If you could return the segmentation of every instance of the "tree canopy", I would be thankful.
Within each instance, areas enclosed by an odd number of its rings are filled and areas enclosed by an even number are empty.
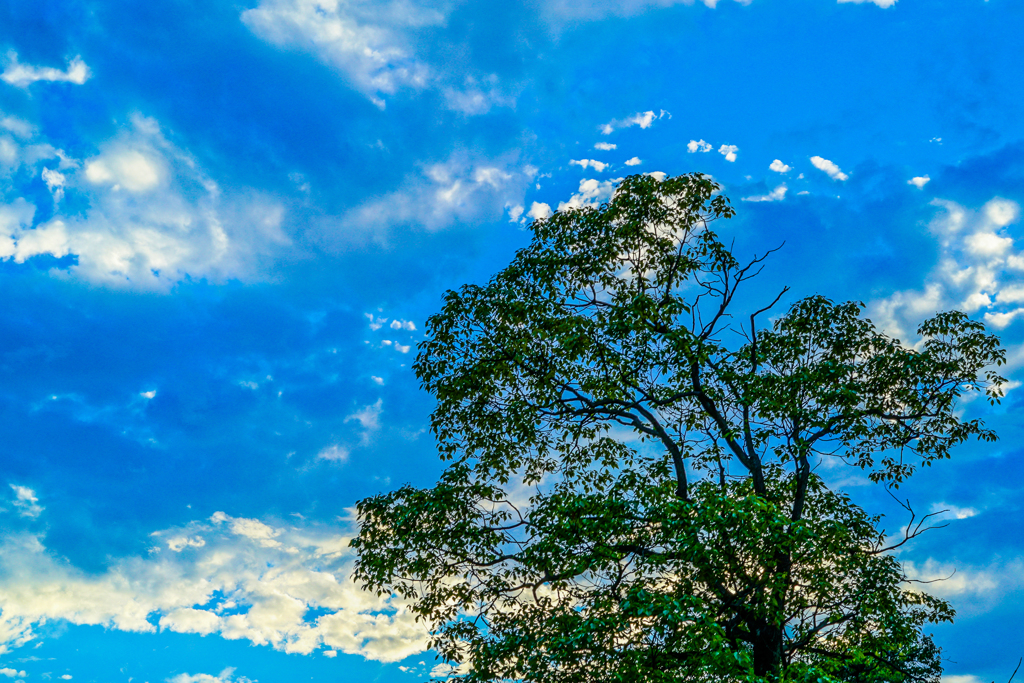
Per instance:
[[[414,368],[424,388],[438,399],[431,424],[447,466],[433,489],[406,487],[359,502],[356,576],[368,589],[405,596],[432,631],[432,646],[469,681],[938,681],[941,654],[923,627],[954,617],[950,605],[909,585],[875,517],[827,486],[815,468],[830,463],[860,468],[877,484],[895,487],[969,438],[996,439],[980,420],[961,418],[957,402],[974,391],[999,401],[1004,352],[982,324],[959,312],[940,313],[921,324],[913,348],[886,335],[862,315],[864,306],[811,295],[775,312],[785,291],[766,294],[759,310],[736,311],[735,292],[760,272],[764,255],[741,263],[717,237],[712,223],[735,213],[710,177],[692,174],[658,180],[649,176],[625,177],[607,205],[564,210],[532,224],[533,241],[486,284],[447,292],[442,311],[431,318]]]

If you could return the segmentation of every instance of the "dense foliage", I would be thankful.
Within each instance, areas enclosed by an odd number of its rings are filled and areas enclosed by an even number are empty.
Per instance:
[[[424,387],[438,399],[431,425],[448,466],[434,489],[405,488],[360,502],[357,576],[369,589],[406,596],[432,629],[434,648],[470,681],[886,681],[938,681],[940,652],[922,628],[954,616],[949,605],[909,586],[898,562],[887,550],[878,523],[842,494],[829,490],[813,470],[831,461],[864,469],[875,483],[894,487],[968,438],[995,439],[980,421],[960,419],[956,404],[965,392],[981,392],[997,402],[1002,379],[991,370],[1004,359],[997,340],[960,312],[940,313],[920,326],[921,341],[910,349],[862,317],[862,305],[815,296],[798,301],[766,327],[760,322],[785,294],[767,294],[764,308],[737,317],[733,302],[737,288],[757,274],[763,257],[741,265],[709,225],[734,213],[711,179],[697,174],[664,179],[626,177],[608,205],[563,211],[533,224],[534,240],[488,283],[447,293],[443,310],[431,318],[415,367]]]

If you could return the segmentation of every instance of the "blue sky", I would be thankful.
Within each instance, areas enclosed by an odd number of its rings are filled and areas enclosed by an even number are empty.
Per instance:
[[[907,342],[920,319],[939,309],[962,308],[998,332],[1008,350],[1010,391],[1000,408],[968,404],[964,414],[983,416],[1003,437],[996,445],[969,445],[901,489],[919,512],[948,508],[948,527],[929,533],[900,555],[914,577],[954,577],[930,587],[960,611],[956,624],[934,630],[947,655],[946,683],[1005,680],[1024,648],[1018,617],[1024,606],[1024,471],[1018,382],[1024,379],[1024,78],[1024,6],[1016,0],[509,0],[505,2],[386,0],[104,1],[0,0],[0,511],[0,679],[211,683],[422,680],[437,664],[403,605],[377,600],[349,582],[351,509],[358,499],[407,482],[428,487],[441,469],[426,425],[432,404],[409,369],[425,322],[446,289],[488,278],[528,241],[527,221],[558,208],[607,200],[616,179],[633,172],[707,172],[722,184],[739,214],[720,229],[742,255],[784,244],[751,291],[863,300],[872,319]],[[870,510],[894,513],[890,500],[854,470],[828,474]],[[885,526],[895,532],[906,520],[892,513]]]

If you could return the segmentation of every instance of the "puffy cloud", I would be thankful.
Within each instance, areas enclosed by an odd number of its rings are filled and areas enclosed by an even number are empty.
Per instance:
[[[1020,304],[1024,303],[1024,253],[1016,249],[1014,240],[1005,229],[1020,219],[1020,207],[1014,202],[996,197],[977,210],[971,210],[951,201],[935,200],[930,203],[940,209],[928,227],[939,243],[939,259],[927,277],[921,289],[899,291],[886,298],[870,302],[869,316],[891,334],[906,339],[921,320],[939,310],[954,308],[976,314],[981,313],[986,323],[997,329],[1003,329],[1024,314]]]
[[[760,195],[743,198],[742,201],[761,202],[770,202],[783,200],[787,192],[787,187],[785,184],[781,184],[769,193],[764,195]]]
[[[24,670],[19,671],[13,668],[5,667],[0,669],[0,675],[10,678],[25,678],[27,674]]]
[[[169,630],[181,633],[196,633],[202,635],[207,635],[220,630],[223,626],[223,621],[221,617],[212,611],[189,608],[180,608],[169,612],[160,618],[158,624],[161,630]]]
[[[552,215],[552,211],[549,204],[540,202],[533,202],[527,215],[531,218],[535,220],[545,219]]]
[[[133,115],[130,126],[100,148],[99,153],[80,164],[47,144],[30,145],[18,163],[35,163],[42,159],[59,158],[58,171],[46,165],[39,173],[58,203],[68,193],[75,193],[89,208],[70,215],[57,214],[43,224],[33,225],[34,207],[21,199],[0,209],[0,258],[10,258],[19,263],[38,255],[77,256],[77,263],[60,272],[99,283],[143,289],[166,289],[176,282],[189,277],[216,279],[249,275],[250,265],[258,255],[289,242],[281,229],[283,208],[249,190],[226,195],[202,170],[194,159],[165,138],[155,120]]]
[[[607,181],[600,181],[593,179],[581,180],[578,193],[571,196],[569,200],[559,203],[558,207],[559,211],[587,206],[595,206],[610,199],[615,189],[622,178],[618,178]]]
[[[693,140],[691,139],[687,145],[687,149],[689,153],[693,153],[700,152],[705,153],[710,152],[713,148],[711,144],[703,140]]]
[[[656,115],[654,111],[639,112],[623,119],[617,119],[601,125],[599,128],[602,134],[606,135],[610,134],[616,130],[627,128],[637,125],[642,129],[646,129],[650,127],[654,121],[667,116],[671,119],[671,114],[665,110],[661,110]]]
[[[455,154],[445,162],[425,166],[419,174],[403,179],[400,189],[368,202],[350,211],[340,219],[343,234],[350,239],[370,236],[378,241],[385,241],[390,230],[399,226],[417,225],[431,231],[441,230],[458,222],[474,222],[487,218],[496,218],[504,214],[506,206],[519,204],[527,186],[534,176],[536,170],[529,167],[517,168],[508,160],[486,160],[472,161],[460,154]]]
[[[829,175],[834,180],[844,181],[848,179],[848,175],[841,171],[840,167],[831,161],[818,156],[813,156],[810,160],[815,167]]]
[[[45,509],[38,504],[38,498],[33,490],[30,488],[13,484],[9,484],[15,495],[13,503],[20,516],[32,519],[37,518]]]
[[[400,320],[396,319],[390,323],[389,327],[394,330],[398,330],[415,331],[416,329],[415,325],[412,321]]]
[[[116,190],[122,188],[133,193],[143,193],[156,188],[167,174],[162,162],[162,158],[157,154],[148,155],[136,149],[124,147],[112,150],[85,165],[85,178],[93,184],[109,186]]]
[[[862,4],[866,2],[868,3],[872,3],[882,8],[889,8],[896,4],[897,0],[838,0],[839,4],[848,3]]]
[[[623,163],[628,166],[634,166],[639,165],[643,162],[639,158],[634,156]]]
[[[580,160],[570,160],[570,165],[578,165],[585,169],[589,167],[592,168],[598,172],[603,172],[610,164],[591,159],[582,159]]]
[[[611,151],[617,149],[617,145],[612,143],[604,142],[599,142],[594,145],[594,148],[599,150],[606,151]]]
[[[69,62],[66,70],[49,67],[38,67],[19,63],[15,52],[9,52],[6,69],[0,74],[0,79],[15,87],[26,88],[37,81],[56,82],[67,82],[80,85],[85,83],[91,75],[90,69],[80,57],[76,57]]]
[[[60,619],[72,624],[102,625],[117,630],[152,633],[158,629],[239,639],[285,651],[306,654],[322,648],[385,662],[397,661],[426,648],[426,631],[400,599],[377,597],[351,581],[352,557],[347,529],[284,526],[267,521],[232,517],[220,512],[208,521],[154,533],[157,539],[204,537],[206,543],[184,554],[153,549],[147,556],[121,558],[100,574],[81,572],[49,551],[34,534],[6,534],[0,543],[0,654],[38,638],[36,626]],[[223,672],[214,678],[179,678],[172,681],[243,681]]]
[[[769,169],[778,173],[785,173],[791,170],[791,167],[784,163],[778,159],[776,159],[770,164]]]
[[[294,47],[311,51],[323,62],[340,70],[346,75],[354,87],[368,96],[380,106],[385,106],[381,95],[391,94],[404,87],[417,89],[425,86],[430,78],[430,68],[411,53],[409,33],[419,28],[441,25],[447,16],[444,9],[407,1],[373,2],[366,0],[263,0],[257,7],[243,11],[241,17],[245,25],[259,37],[279,47]],[[449,99],[450,104],[476,113],[483,103],[474,103],[471,94],[468,99]]]
[[[907,184],[916,186],[918,189],[922,189],[930,180],[930,177],[927,175],[923,175],[925,176],[914,177],[907,181]]]
[[[54,199],[54,203],[58,203],[62,200],[64,193],[64,186],[66,182],[65,175],[55,170],[44,168],[41,173],[41,177],[46,184]]]
[[[982,678],[972,675],[943,675],[941,678],[941,683],[985,683]]]
[[[731,162],[735,162],[737,158],[738,147],[734,145],[726,145],[724,144],[720,146],[718,152],[724,156],[726,161]]]

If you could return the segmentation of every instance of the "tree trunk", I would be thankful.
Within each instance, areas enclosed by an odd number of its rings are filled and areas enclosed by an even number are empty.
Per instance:
[[[782,669],[782,654],[783,634],[781,626],[762,622],[757,627],[753,653],[755,675],[761,676],[770,681],[779,681]]]

